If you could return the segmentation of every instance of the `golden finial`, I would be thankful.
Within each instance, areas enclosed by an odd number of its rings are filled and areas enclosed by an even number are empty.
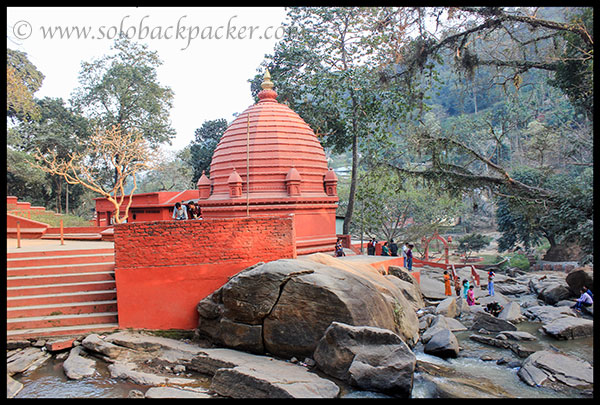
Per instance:
[[[274,88],[274,84],[271,80],[271,76],[267,68],[263,78],[264,79],[261,85],[261,88],[264,90],[271,90]]]

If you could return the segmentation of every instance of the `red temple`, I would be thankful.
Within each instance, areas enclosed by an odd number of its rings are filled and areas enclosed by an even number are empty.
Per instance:
[[[268,70],[262,85],[263,90],[258,94],[259,102],[251,106],[238,116],[225,132],[214,152],[210,168],[210,180],[204,173],[198,182],[203,219],[295,214],[296,244],[298,254],[332,250],[336,242],[335,213],[338,201],[337,190],[337,178],[333,171],[327,167],[327,162],[323,148],[314,133],[302,118],[288,107],[277,102]]]
[[[179,192],[162,192],[138,194],[133,196],[128,222],[171,220],[173,206],[176,202],[197,200],[202,210],[202,219],[214,219],[294,215],[297,253],[302,254],[323,251],[332,251],[336,241],[337,178],[332,169],[328,169],[324,150],[316,136],[305,121],[296,113],[276,100],[277,96],[267,70],[262,86],[263,90],[258,94],[259,102],[249,107],[234,120],[224,133],[213,155],[210,168],[210,180],[204,173],[197,183],[198,189]],[[105,198],[96,198],[97,226],[110,225],[113,207]]]

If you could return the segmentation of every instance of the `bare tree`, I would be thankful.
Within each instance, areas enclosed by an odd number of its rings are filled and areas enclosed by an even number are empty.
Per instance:
[[[76,152],[69,154],[67,160],[60,160],[54,151],[44,156],[39,149],[34,154],[36,161],[33,165],[48,173],[63,177],[68,184],[79,184],[107,198],[115,207],[114,219],[117,224],[126,222],[132,201],[132,196],[137,187],[136,174],[142,170],[147,170],[151,168],[156,160],[156,152],[151,148],[141,132],[134,130],[123,130],[118,124],[108,129],[97,129],[82,152]],[[103,183],[102,171],[107,167],[113,169],[116,175],[114,184],[107,186]],[[125,186],[130,176],[133,181],[133,188],[129,191],[127,204],[123,213],[121,213],[121,207],[126,199]]]

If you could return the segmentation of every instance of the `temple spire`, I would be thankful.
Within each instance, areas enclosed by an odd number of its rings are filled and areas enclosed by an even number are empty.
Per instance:
[[[263,81],[261,85],[262,90],[258,93],[258,97],[260,101],[272,101],[270,102],[276,101],[277,93],[273,89],[275,84],[271,81],[271,77],[270,73],[267,68],[263,77]]]
[[[271,80],[271,76],[267,68],[263,77],[263,81],[261,85],[261,88],[264,90],[271,90],[274,88],[274,84]]]

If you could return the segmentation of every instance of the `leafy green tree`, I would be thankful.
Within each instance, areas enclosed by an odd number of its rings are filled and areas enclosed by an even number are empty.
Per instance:
[[[192,183],[195,185],[201,176],[204,170],[209,175],[212,156],[217,145],[228,126],[226,119],[206,120],[200,128],[196,129],[195,134],[195,138],[189,146],[189,162],[193,169]]]
[[[446,193],[421,187],[417,182],[409,179],[403,182],[393,173],[382,167],[368,171],[359,170],[360,176],[357,197],[357,212],[352,229],[354,235],[365,234],[369,237],[383,238],[385,240],[399,239],[416,241],[425,236],[430,236],[444,227],[455,217],[460,215],[463,208],[460,200],[452,197]],[[342,186],[339,188],[345,195],[347,187]]]
[[[439,56],[452,52],[455,71],[468,79],[472,79],[480,67],[493,67],[497,69],[495,79],[507,90],[506,97],[513,97],[509,90],[521,91],[525,86],[525,73],[544,72],[556,74],[562,63],[568,61],[563,52],[566,48],[577,54],[579,60],[586,60],[586,68],[593,62],[593,54],[589,51],[593,44],[593,37],[588,25],[560,20],[565,16],[552,14],[550,9],[486,7],[424,8],[422,14],[436,19],[439,32],[429,32],[425,25],[414,42],[419,46],[419,52],[402,60],[404,65],[397,74],[414,74],[426,80],[425,67],[428,60],[439,60]],[[501,186],[515,195],[533,195],[550,200],[555,194],[549,190],[534,188],[516,181],[508,173],[511,168],[494,161],[487,152],[487,145],[481,143],[475,144],[466,141],[458,130],[454,134],[436,130],[418,121],[411,132],[417,134],[411,148],[427,157],[430,165],[426,170],[408,171],[404,170],[404,174],[414,175],[433,181],[442,181],[457,187],[463,184],[471,184],[475,187],[487,187],[496,190]],[[574,36],[581,45],[578,49],[564,40],[564,36]],[[496,135],[497,126],[490,122],[488,133],[489,137]],[[461,162],[451,161],[447,156],[463,155]],[[449,16],[446,21],[437,17],[445,10]],[[574,10],[577,15],[586,14],[588,10],[584,8]],[[591,89],[590,75],[586,75],[586,88]],[[390,52],[390,63],[395,61],[396,53]]]
[[[137,181],[139,186],[138,189],[140,193],[163,191],[178,191],[196,188],[194,181],[192,183],[193,167],[187,163],[190,159],[190,148],[187,147],[177,153],[173,152],[164,154],[149,171],[140,175],[140,179]],[[133,185],[131,180],[126,188],[126,193]]]
[[[478,252],[486,247],[490,244],[490,240],[481,234],[475,233],[471,233],[458,239],[459,245],[457,248],[457,252],[464,254],[464,263],[467,263],[472,254]]]
[[[549,205],[540,200],[529,200],[507,196],[499,198],[497,214],[498,229],[502,234],[498,241],[498,247],[499,251],[510,249],[521,243],[527,249],[540,243],[541,238],[545,238],[550,244],[550,250],[556,249],[559,243],[576,243],[584,253],[583,261],[590,261],[593,257],[593,172],[590,167],[576,172],[554,175],[550,175],[538,169],[522,169],[514,172],[512,176],[528,183],[542,183],[546,188],[560,189],[556,204]]]
[[[575,10],[568,18],[571,25],[578,28],[574,30],[564,30],[561,34],[564,44],[561,55],[558,60],[553,80],[549,83],[559,88],[568,96],[572,104],[589,117],[593,117],[593,17],[593,9],[588,7]]]
[[[127,39],[117,39],[112,47],[117,53],[113,55],[106,55],[91,62],[83,62],[79,77],[80,87],[73,94],[73,104],[100,126],[120,125],[123,130],[135,129],[142,132],[143,136],[154,146],[169,141],[175,135],[169,120],[169,111],[172,106],[173,92],[169,87],[161,86],[157,78],[157,69],[162,63],[156,52],[150,51],[146,45],[135,43]]]
[[[136,43],[124,38],[116,39],[112,48],[117,52],[112,55],[106,55],[91,62],[83,62],[79,77],[80,86],[72,96],[72,104],[98,127],[107,128],[118,126],[124,131],[139,131],[154,149],[164,142],[169,143],[175,132],[170,123],[169,114],[173,98],[173,91],[168,87],[160,85],[157,78],[157,69],[162,63],[156,52],[150,51],[146,45]],[[113,183],[117,181],[118,173],[114,172]]]
[[[28,59],[26,53],[19,51],[7,48],[7,116],[13,120],[18,120],[37,119],[39,115],[39,111],[34,101],[33,95],[41,87],[44,76]]]
[[[17,126],[9,129],[8,143],[11,155],[15,157],[38,150],[45,155],[53,152],[62,159],[66,159],[69,154],[79,151],[92,132],[89,121],[66,106],[62,99],[46,98],[35,100],[38,113],[38,120],[21,121]],[[8,190],[22,198],[61,212],[77,205],[83,189],[78,186],[69,188],[61,177],[49,174],[43,180],[49,183],[49,188],[31,185],[27,186],[33,179],[39,180],[39,176],[21,177],[20,166],[14,160],[6,168],[12,175],[8,184]],[[14,153],[17,151],[23,152],[20,154]]]
[[[324,145],[339,153],[348,149],[352,150],[352,171],[343,231],[348,234],[353,216],[358,178],[358,169],[360,161],[359,150],[365,155],[369,154],[367,147],[387,139],[391,120],[403,112],[403,94],[388,89],[393,83],[382,85],[376,62],[377,58],[376,52],[379,38],[371,34],[378,18],[378,10],[369,8],[329,7],[305,8],[301,7],[288,10],[287,34],[276,46],[274,55],[269,56],[263,66],[268,68],[276,85],[280,100],[286,103],[303,117],[321,139]],[[252,81],[253,93],[258,93],[261,78],[258,74]]]

